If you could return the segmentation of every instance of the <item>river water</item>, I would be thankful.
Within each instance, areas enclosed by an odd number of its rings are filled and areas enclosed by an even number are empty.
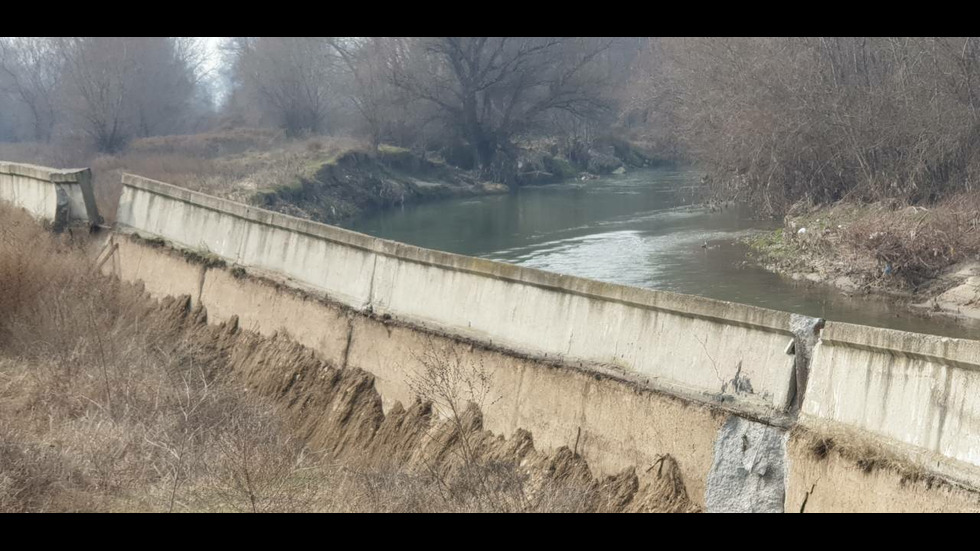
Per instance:
[[[666,170],[641,170],[591,181],[522,188],[515,193],[427,203],[373,213],[342,225],[353,230],[414,245],[621,284],[704,296],[840,321],[951,336],[978,338],[979,325],[919,317],[879,299],[849,297],[828,286],[800,283],[766,271],[746,261],[747,249],[738,239],[780,225],[776,221],[761,219],[745,208],[717,211],[690,206],[701,175],[692,171]]]

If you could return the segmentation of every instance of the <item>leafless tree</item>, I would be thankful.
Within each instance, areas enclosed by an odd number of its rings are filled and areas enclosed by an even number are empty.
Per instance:
[[[346,78],[341,80],[344,91],[364,125],[366,133],[375,149],[385,140],[392,137],[393,130],[405,116],[404,111],[406,101],[401,90],[393,86],[390,81],[389,51],[392,45],[392,40],[378,37],[354,38],[333,37],[327,39],[327,43],[334,49],[347,73]]]
[[[596,61],[613,43],[608,39],[509,37],[436,37],[438,38],[400,39],[390,51],[393,83],[416,98],[436,106],[447,128],[457,133],[470,147],[474,164],[486,170],[491,167],[499,150],[506,147],[512,135],[532,130],[542,123],[548,114],[560,111],[579,117],[591,117],[609,107],[602,93],[606,80]]]
[[[200,100],[199,85],[206,72],[204,68],[206,53],[198,38],[190,37],[173,37],[161,39],[145,39],[136,55],[138,66],[132,96],[134,100],[134,124],[137,134],[142,137],[176,133],[187,127],[190,117],[196,115],[193,102]]]
[[[688,155],[711,167],[718,192],[756,202],[772,213],[784,212],[795,202],[825,203],[847,197],[893,197],[914,202],[932,200],[951,191],[976,189],[980,176],[978,98],[977,84],[980,77],[980,49],[976,38],[912,38],[808,37],[800,38],[702,38],[652,39],[644,69],[634,76],[634,107],[645,113],[649,123],[668,129]]]
[[[232,43],[235,76],[249,101],[253,102],[262,113],[270,117],[290,135],[299,135],[307,132],[318,133],[327,129],[330,110],[336,103],[337,81],[342,61],[328,39],[317,37],[238,37]]]
[[[62,37],[54,42],[64,67],[66,94],[66,107],[75,127],[92,138],[100,151],[117,152],[131,136],[172,132],[179,128],[178,122],[188,113],[194,96],[199,59],[191,52],[191,43],[170,37]]]
[[[51,40],[43,37],[22,37],[20,38],[0,38],[0,92],[9,94],[29,112],[33,131],[33,138],[40,142],[50,141],[56,120],[57,109],[56,100],[61,72],[61,63],[52,46]]]

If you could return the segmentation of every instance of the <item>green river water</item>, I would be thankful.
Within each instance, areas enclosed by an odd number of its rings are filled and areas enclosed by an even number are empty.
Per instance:
[[[514,193],[426,203],[376,212],[341,225],[356,231],[424,247],[616,283],[702,296],[841,321],[951,336],[978,338],[980,325],[920,317],[878,298],[849,297],[826,285],[800,284],[746,262],[747,249],[737,239],[780,225],[775,221],[762,219],[745,209],[715,211],[689,206],[700,175],[692,170],[637,170],[621,176],[608,176],[598,180],[522,188]]]

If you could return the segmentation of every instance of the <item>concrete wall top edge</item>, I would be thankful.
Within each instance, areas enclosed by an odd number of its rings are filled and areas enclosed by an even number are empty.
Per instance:
[[[917,357],[970,369],[980,370],[980,341],[908,332],[899,330],[837,322],[827,322],[820,336],[821,342],[826,345],[870,349],[904,356]]]
[[[45,181],[70,184],[79,182],[83,175],[89,171],[89,168],[67,169],[57,169],[29,164],[0,161],[0,174],[18,175]]]
[[[384,239],[263,209],[131,174],[123,173],[122,180],[124,185],[251,221],[302,233],[341,244],[408,261],[553,289],[608,300],[754,327],[769,331],[790,334],[791,313],[702,297],[621,285],[554,273],[515,265],[428,249]]]

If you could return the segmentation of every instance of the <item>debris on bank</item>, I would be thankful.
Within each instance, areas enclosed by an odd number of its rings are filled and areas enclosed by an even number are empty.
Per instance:
[[[744,241],[752,248],[754,257],[764,268],[799,281],[832,285],[846,294],[880,295],[917,308],[923,312],[980,319],[980,199],[963,197],[931,207],[905,206],[891,200],[868,204],[841,203],[817,208],[797,208],[784,218],[784,228],[750,237]]]

